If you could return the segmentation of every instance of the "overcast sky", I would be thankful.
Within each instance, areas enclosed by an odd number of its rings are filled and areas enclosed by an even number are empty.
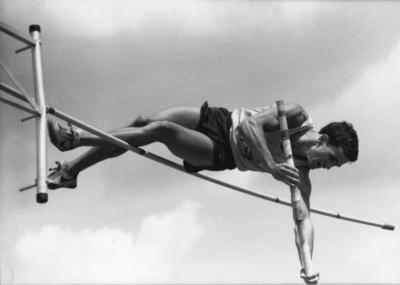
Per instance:
[[[300,102],[313,119],[317,130],[333,120],[350,120],[358,132],[360,143],[359,161],[338,169],[312,171],[311,176],[313,187],[311,206],[363,218],[400,225],[398,147],[400,123],[398,112],[400,105],[400,2],[392,1],[279,1],[189,1],[0,0],[0,20],[27,34],[29,24],[40,24],[42,28],[42,47],[47,103],[103,130],[109,130],[129,123],[139,114],[147,114],[173,106],[200,106],[206,99],[211,106],[223,106],[229,109],[269,105],[277,99]],[[18,188],[32,184],[35,174],[35,134],[33,121],[21,123],[26,114],[2,104],[0,108],[0,279],[5,284],[82,283],[280,283],[301,282],[298,276],[300,268],[294,243],[293,226],[290,209],[225,189],[131,154],[99,164],[80,174],[77,190],[51,191],[47,205],[35,204],[34,191],[19,193]],[[312,214],[315,231],[314,263],[324,284],[338,282],[400,283],[400,229],[392,232]],[[269,195],[290,199],[289,189],[268,175],[235,171],[206,174]],[[4,35],[0,35],[0,53],[23,85],[32,93],[32,75],[30,53],[14,54],[21,44]],[[62,153],[48,145],[48,167],[56,160],[70,160],[87,149]],[[155,143],[146,149],[176,161],[164,146]],[[0,70],[1,81],[11,84]]]

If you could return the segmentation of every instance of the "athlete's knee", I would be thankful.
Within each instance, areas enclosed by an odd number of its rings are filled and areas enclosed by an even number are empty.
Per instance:
[[[127,151],[126,149],[118,147],[110,147],[104,150],[104,152],[106,157],[109,158],[113,158],[118,156],[121,155]]]
[[[294,220],[296,223],[300,223],[309,218],[309,214],[307,210],[303,207],[301,207],[297,205],[295,205],[293,209],[293,216]]]
[[[150,132],[155,136],[159,139],[158,140],[162,142],[169,139],[174,136],[179,132],[179,126],[174,123],[167,121],[163,120],[161,121],[154,121],[145,126],[146,131]]]
[[[141,115],[139,115],[134,121],[129,124],[130,127],[142,127],[147,125],[152,121],[149,118]]]

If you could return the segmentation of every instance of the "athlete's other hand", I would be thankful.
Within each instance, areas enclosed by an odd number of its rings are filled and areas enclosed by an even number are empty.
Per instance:
[[[278,163],[271,169],[271,173],[275,179],[276,179],[283,182],[291,187],[296,187],[299,182],[300,182],[299,177],[299,172],[297,168],[293,167],[286,163]]]
[[[309,285],[310,284],[317,284],[320,278],[319,272],[311,275],[307,276],[306,277],[305,272],[303,268],[300,273],[300,277],[303,279],[305,283]]]

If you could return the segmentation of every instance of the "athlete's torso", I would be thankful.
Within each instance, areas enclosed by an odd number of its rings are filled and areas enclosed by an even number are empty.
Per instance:
[[[250,117],[260,113],[265,112],[274,107],[274,105],[270,105],[270,106],[251,109],[239,108],[234,109],[231,116],[232,120],[232,126],[230,132],[230,142],[234,158],[238,169],[242,171],[250,170],[255,171],[270,172],[268,166],[264,165],[260,160],[253,156],[252,152],[249,148],[244,140],[238,133],[237,128],[241,122]],[[279,130],[264,133],[271,155],[277,163],[281,163],[285,162],[285,156],[282,147],[282,143],[281,134]],[[314,127],[310,117],[306,116],[307,118],[300,126],[289,130],[291,137],[292,144],[300,136]],[[295,165],[298,167],[307,165],[306,161],[295,158]]]

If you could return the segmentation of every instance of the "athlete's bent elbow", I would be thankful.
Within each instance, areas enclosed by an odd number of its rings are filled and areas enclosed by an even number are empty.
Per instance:
[[[293,208],[293,218],[296,223],[301,222],[302,222],[310,217],[308,209],[300,205],[296,204]]]

